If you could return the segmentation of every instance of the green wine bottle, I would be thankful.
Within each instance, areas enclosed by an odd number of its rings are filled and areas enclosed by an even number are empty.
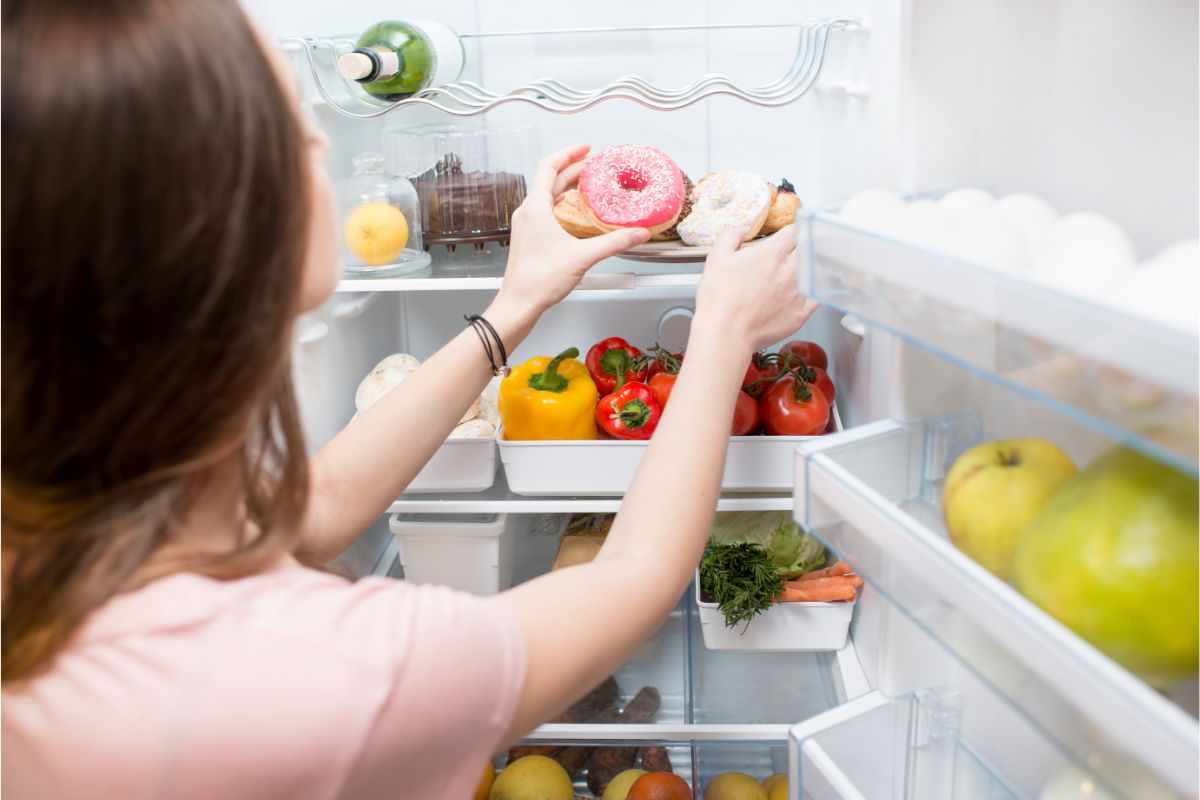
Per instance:
[[[339,57],[337,64],[338,72],[347,79],[356,81],[372,96],[391,101],[402,99],[427,88],[456,80],[462,72],[465,56],[461,41],[453,30],[443,24],[434,22],[383,21],[371,26],[356,41],[354,50]]]

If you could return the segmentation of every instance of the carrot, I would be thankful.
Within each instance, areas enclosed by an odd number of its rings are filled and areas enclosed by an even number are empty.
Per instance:
[[[826,568],[814,570],[803,574],[797,580],[853,574],[852,568],[845,561],[839,561],[834,564]]]
[[[862,587],[863,583],[862,579],[855,574],[829,577],[808,578],[807,576],[785,582],[785,587],[790,588],[807,589],[844,584],[848,584],[857,589]]]
[[[776,598],[778,602],[828,602],[851,601],[856,597],[856,590],[851,584],[844,582],[838,585],[807,588],[797,588],[789,586]]]

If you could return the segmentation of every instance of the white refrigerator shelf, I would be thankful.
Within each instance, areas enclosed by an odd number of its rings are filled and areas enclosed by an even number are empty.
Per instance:
[[[1110,436],[1197,475],[1197,397],[1200,392],[1200,337],[1188,332],[1034,282],[1028,277],[1003,272],[852,225],[827,211],[802,214],[801,283],[809,294],[826,305],[850,313],[948,361],[1017,390]]]
[[[927,499],[924,458],[929,449],[924,425],[883,420],[848,431],[834,440],[816,440],[801,447],[797,454],[795,519],[851,564],[867,582],[1024,717],[1068,751],[1075,762],[1089,764],[1115,749],[1125,757],[1119,769],[1110,758],[1101,777],[1125,784],[1130,770],[1151,781],[1156,774],[1185,796],[1196,796],[1200,751],[1200,729],[1195,718],[1070,631],[953,546],[947,538],[937,504]]]

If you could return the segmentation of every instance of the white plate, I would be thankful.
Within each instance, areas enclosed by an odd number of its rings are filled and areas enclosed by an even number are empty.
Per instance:
[[[711,248],[707,246],[689,246],[678,240],[657,242],[649,242],[622,252],[619,257],[629,260],[648,262],[671,263],[691,263],[704,262]],[[743,248],[757,246],[761,239],[756,239],[744,244]]]

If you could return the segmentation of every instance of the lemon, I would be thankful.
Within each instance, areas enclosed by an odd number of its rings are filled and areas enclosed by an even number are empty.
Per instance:
[[[768,800],[788,800],[788,786],[786,776],[783,779],[774,783],[768,790]]]
[[[749,775],[737,772],[728,772],[717,776],[707,786],[704,793],[704,800],[767,800],[767,792],[759,782]]]
[[[772,791],[777,784],[784,786],[783,795],[786,799],[787,774],[783,773],[775,773],[763,780],[762,784],[763,788],[767,791],[769,799],[773,800],[772,795]]]
[[[491,788],[490,800],[573,800],[574,792],[571,780],[565,769],[555,761],[545,756],[529,755],[518,759],[507,766],[496,779]]]
[[[346,217],[345,228],[346,243],[351,252],[367,264],[374,266],[386,264],[395,260],[405,248],[409,235],[409,226],[404,214],[396,207],[384,202],[373,202],[359,205]]]
[[[616,775],[608,785],[603,794],[602,800],[625,800],[634,782],[643,775],[647,774],[646,770],[638,769],[628,769]]]

